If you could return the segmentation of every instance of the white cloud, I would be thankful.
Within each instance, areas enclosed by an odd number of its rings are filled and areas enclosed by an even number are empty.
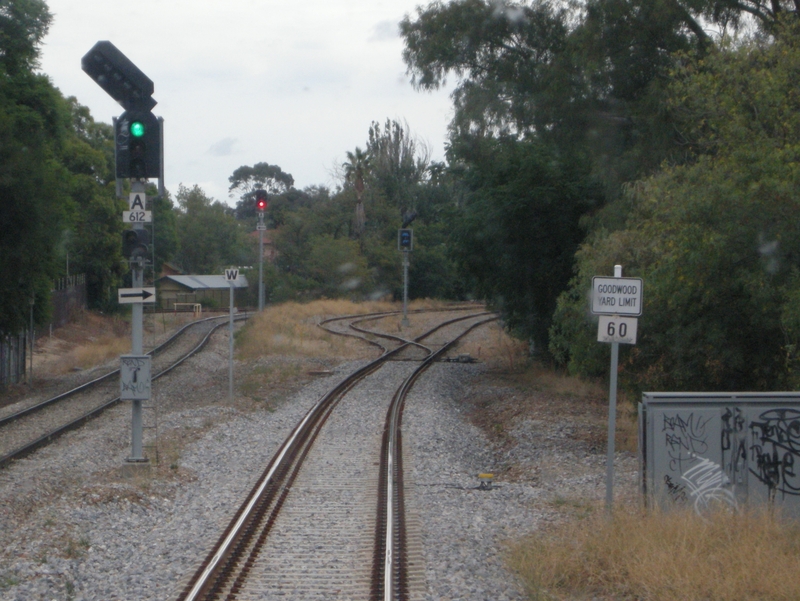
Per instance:
[[[415,92],[407,82],[397,15],[413,12],[418,0],[308,0],[291,3],[280,0],[139,0],[136,4],[96,0],[47,0],[55,17],[43,48],[42,69],[67,96],[71,95],[90,108],[95,119],[108,122],[122,111],[80,68],[80,58],[99,40],[110,40],[155,82],[156,114],[165,118],[165,184],[174,194],[180,181],[189,186],[199,184],[210,195],[231,203],[227,196],[228,177],[238,166],[265,161],[293,174],[297,187],[331,183],[330,166],[342,162],[346,151],[365,144],[370,122],[405,118],[414,134],[430,142],[435,160],[442,160],[451,103],[446,89],[431,94]]]
[[[233,151],[233,146],[239,141],[235,138],[225,138],[212,145],[209,149],[209,153],[214,156],[227,156],[231,155]]]

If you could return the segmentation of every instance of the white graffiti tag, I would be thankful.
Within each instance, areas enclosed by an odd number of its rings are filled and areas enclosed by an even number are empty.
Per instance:
[[[724,503],[735,509],[737,505],[734,493],[729,489],[730,481],[720,465],[708,459],[690,453],[698,462],[680,476],[685,483],[690,496],[694,499],[694,509],[699,515],[703,510],[707,510],[712,503]]]

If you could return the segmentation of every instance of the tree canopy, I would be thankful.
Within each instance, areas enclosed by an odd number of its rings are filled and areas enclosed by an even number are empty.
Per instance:
[[[242,166],[236,169],[229,179],[230,184],[229,191],[232,197],[237,193],[240,198],[236,206],[236,212],[239,218],[255,217],[254,196],[254,191],[258,189],[265,189],[269,195],[282,195],[291,190],[294,184],[294,179],[290,174],[283,172],[279,166],[263,162],[250,166]]]
[[[244,238],[244,232],[231,213],[226,205],[207,196],[200,187],[196,185],[191,188],[180,186],[176,198],[177,203],[176,224],[178,235],[178,250],[174,259],[185,272],[195,274],[213,274],[222,273],[223,268],[232,265],[245,265],[250,258]]]
[[[797,385],[800,299],[800,230],[793,216],[800,210],[800,117],[800,100],[795,83],[800,64],[799,36],[783,34],[774,41],[720,48],[701,59],[686,58],[675,70],[668,100],[693,159],[630,185],[624,198],[607,210],[627,214],[622,229],[598,229],[578,253],[578,272],[568,293],[561,297],[553,328],[552,351],[578,373],[600,373],[604,351],[591,341],[596,326],[586,319],[585,294],[590,276],[609,273],[614,263],[626,265],[627,274],[643,277],[645,293],[640,339],[624,360],[624,372],[630,385],[682,389],[766,389]]]

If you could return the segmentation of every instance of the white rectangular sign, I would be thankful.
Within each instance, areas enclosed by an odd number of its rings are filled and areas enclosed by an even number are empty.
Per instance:
[[[239,272],[238,268],[230,268],[225,270],[225,275],[226,281],[231,282],[236,282],[238,279]]]
[[[131,211],[140,210],[145,210],[146,206],[146,197],[145,193],[139,192],[135,193],[130,193],[129,200],[129,208]]]
[[[642,278],[620,278],[595,276],[592,280],[592,313],[600,315],[642,315]]]
[[[636,344],[638,325],[638,319],[634,317],[623,317],[616,315],[611,316],[601,315],[599,318],[597,341],[602,342],[611,343],[615,342],[625,344]]]
[[[132,210],[130,211],[123,211],[123,223],[152,223],[152,211],[136,210]]]
[[[151,392],[151,357],[146,355],[120,355],[120,398],[123,400],[146,400],[150,398]]]
[[[146,303],[156,303],[156,291],[155,287],[144,287],[142,288],[136,288],[118,289],[118,302],[121,304]]]
[[[258,224],[256,228],[256,231],[265,231],[267,230],[267,226],[263,224]]]

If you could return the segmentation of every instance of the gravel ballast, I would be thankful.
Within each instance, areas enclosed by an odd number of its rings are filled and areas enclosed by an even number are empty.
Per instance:
[[[159,439],[166,441],[188,436],[176,458],[161,457],[162,466],[149,476],[124,475],[121,468],[129,452],[130,408],[123,405],[29,457],[0,472],[0,600],[19,601],[62,599],[143,601],[172,599],[216,539],[285,436],[323,393],[359,364],[340,365],[332,376],[314,380],[292,396],[256,407],[223,403],[227,389],[227,337],[221,334],[204,354],[188,362],[156,387]],[[425,599],[505,600],[525,598],[518,580],[504,567],[505,544],[542,526],[556,517],[555,498],[601,499],[604,493],[604,452],[588,452],[553,422],[523,421],[512,435],[515,445],[499,447],[467,419],[466,396],[480,385],[486,369],[482,364],[437,363],[416,384],[406,404],[402,428],[410,481],[410,504],[418,515],[425,562]],[[477,473],[494,471],[510,462],[532,462],[544,457],[548,468],[529,480],[496,481],[493,490],[478,490]],[[633,457],[620,455],[618,469],[621,486],[632,489],[636,466]]]

